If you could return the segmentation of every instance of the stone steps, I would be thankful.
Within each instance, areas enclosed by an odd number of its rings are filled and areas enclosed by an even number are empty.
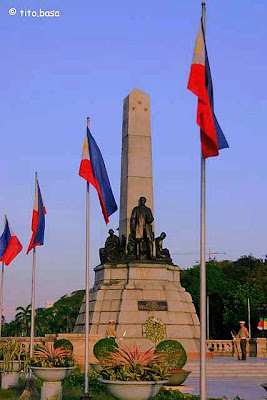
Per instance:
[[[234,360],[230,362],[214,362],[207,363],[207,377],[212,378],[221,378],[219,377],[231,378],[235,377],[240,378],[261,377],[267,377],[267,362],[258,362],[240,361],[236,361]],[[195,378],[199,377],[199,362],[191,362],[189,361],[186,365],[185,369],[191,371],[190,377]]]

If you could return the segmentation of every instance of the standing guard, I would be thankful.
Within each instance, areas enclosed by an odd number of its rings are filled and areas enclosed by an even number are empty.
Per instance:
[[[246,352],[247,348],[247,338],[249,338],[249,334],[248,330],[245,326],[245,321],[240,321],[240,329],[236,337],[239,338],[240,338],[240,346],[242,354],[242,360],[246,360],[247,356]]]
[[[117,335],[115,326],[115,322],[114,320],[110,320],[109,323],[108,328],[107,326],[106,332],[105,334],[106,338],[111,338],[116,339]]]

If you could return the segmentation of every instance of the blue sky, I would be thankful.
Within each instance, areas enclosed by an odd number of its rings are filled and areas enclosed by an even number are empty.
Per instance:
[[[37,250],[37,306],[43,306],[47,300],[56,300],[59,296],[84,287],[85,182],[77,176],[87,116],[91,116],[91,129],[103,154],[117,201],[119,201],[122,106],[123,100],[133,88],[138,87],[150,94],[151,98],[156,233],[167,231],[166,244],[174,255],[174,261],[183,268],[191,266],[199,257],[199,210],[200,150],[198,129],[196,123],[196,98],[186,88],[201,6],[197,0],[156,2],[151,0],[128,2],[119,0],[94,2],[82,0],[77,2],[50,0],[2,0],[0,5],[1,65],[1,158],[0,162],[1,178],[0,204],[1,220],[6,212],[26,251],[31,234],[31,220],[35,170],[39,172],[39,181],[48,213],[45,246]],[[216,114],[230,145],[230,149],[222,151],[220,157],[207,160],[207,247],[214,251],[228,252],[226,257],[232,259],[251,253],[262,258],[266,252],[266,172],[266,110],[267,106],[266,27],[267,4],[265,0],[207,1],[207,43],[214,86]],[[26,256],[24,251],[6,271],[4,303],[6,316],[12,316],[17,305],[25,305],[30,302],[31,256]],[[98,248],[102,246],[109,228],[117,228],[119,213],[113,215],[109,227],[105,226],[96,195],[91,189],[91,277],[93,281],[93,268],[98,262]],[[40,10],[60,10],[59,18],[20,18],[19,9]],[[11,17],[7,11],[12,7],[17,8],[17,14]],[[180,255],[186,252],[197,252],[190,256]]]

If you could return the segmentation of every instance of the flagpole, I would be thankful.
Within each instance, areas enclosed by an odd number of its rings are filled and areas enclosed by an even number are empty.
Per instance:
[[[249,339],[251,339],[251,311],[250,304],[250,300],[249,298],[247,299],[248,305],[248,327],[249,335]]]
[[[92,398],[89,394],[89,336],[89,292],[90,288],[89,275],[89,213],[90,209],[89,205],[89,182],[86,182],[86,263],[85,286],[85,398]],[[87,121],[87,126],[90,130],[90,119],[88,116]]]
[[[35,293],[36,265],[36,248],[33,248],[32,270],[32,282],[31,301],[31,323],[30,342],[30,358],[34,357],[33,356],[34,346],[35,323]]]
[[[210,304],[209,296],[207,296],[207,340],[211,339],[210,338],[210,309],[209,304],[210,306],[209,302]]]
[[[33,248],[32,268],[32,281],[31,300],[31,323],[30,342],[30,358],[34,357],[33,356],[34,346],[35,326],[35,292],[36,272],[36,247]],[[37,178],[37,171],[35,174],[35,184],[36,186]]]
[[[2,335],[2,322],[3,306],[3,296],[4,280],[4,262],[2,262],[1,280],[0,299],[0,311],[1,315],[0,322],[0,338]]]
[[[206,384],[206,327],[207,323],[206,310],[206,246],[206,161],[201,153],[201,220],[201,228],[200,247],[201,251],[200,258],[201,262],[200,271],[200,400],[206,400],[207,393]],[[205,28],[206,6],[205,2],[202,2],[202,19],[204,34],[205,36]]]

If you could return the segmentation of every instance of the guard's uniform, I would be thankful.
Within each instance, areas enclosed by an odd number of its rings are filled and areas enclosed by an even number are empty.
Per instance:
[[[114,340],[117,336],[116,331],[114,326],[110,325],[109,325],[106,330],[105,336],[108,338],[114,338]]]
[[[247,328],[245,327],[241,327],[237,335],[238,338],[240,338],[240,344],[242,355],[242,360],[246,360],[246,356],[247,338],[249,337],[249,333]]]

